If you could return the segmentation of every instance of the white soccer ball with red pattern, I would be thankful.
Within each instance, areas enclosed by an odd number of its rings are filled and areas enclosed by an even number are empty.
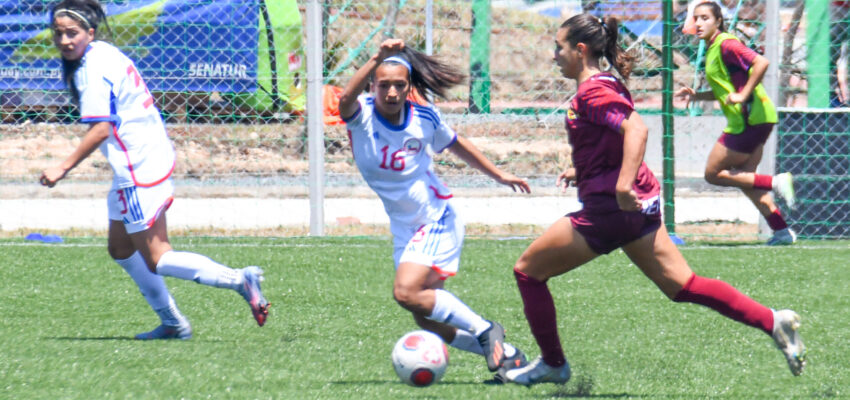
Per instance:
[[[448,364],[448,352],[445,344],[439,336],[428,331],[418,330],[406,334],[397,341],[392,352],[392,360],[395,371],[402,381],[412,386],[421,387],[427,386],[439,381],[444,374]]]

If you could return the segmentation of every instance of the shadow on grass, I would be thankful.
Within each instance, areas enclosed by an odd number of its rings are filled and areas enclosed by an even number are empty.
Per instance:
[[[53,340],[68,341],[137,341],[133,337],[117,336],[111,337],[45,337],[45,339]]]
[[[388,384],[405,386],[405,384],[399,380],[342,380],[340,381],[332,381],[331,383],[335,385],[386,385]],[[433,386],[459,385],[479,385],[483,384],[488,385],[501,385],[502,383],[493,379],[483,381],[454,381],[452,380],[440,381]]]

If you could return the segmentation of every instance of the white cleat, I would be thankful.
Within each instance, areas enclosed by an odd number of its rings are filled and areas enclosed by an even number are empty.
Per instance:
[[[562,367],[551,367],[544,362],[541,356],[539,356],[525,367],[512,369],[505,373],[506,381],[527,386],[540,383],[549,382],[557,384],[565,384],[571,378],[571,370],[568,361]]]
[[[791,173],[786,172],[774,176],[772,180],[772,185],[773,191],[783,198],[788,206],[792,209],[796,209],[796,198],[793,183],[793,177]]]
[[[797,239],[796,233],[790,228],[786,228],[781,230],[776,231],[772,237],[765,243],[769,246],[788,245],[795,243]]]
[[[801,322],[801,318],[795,311],[787,310],[774,311],[774,326],[772,336],[777,346],[783,353],[787,361],[792,374],[798,376],[802,373],[806,363],[806,350],[799,333],[799,329]]]

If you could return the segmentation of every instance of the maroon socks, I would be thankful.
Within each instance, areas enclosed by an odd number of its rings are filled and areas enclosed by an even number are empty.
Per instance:
[[[772,335],[773,325],[773,311],[750,298],[725,282],[699,276],[694,274],[688,282],[676,296],[673,300],[677,302],[688,302],[702,305],[710,308],[731,319],[763,330],[767,335]]]
[[[524,312],[529,324],[532,333],[541,351],[542,358],[547,365],[554,367],[559,367],[565,364],[566,360],[562,349],[557,329],[556,311],[552,296],[545,282],[541,282],[515,269],[514,273],[524,306]]]

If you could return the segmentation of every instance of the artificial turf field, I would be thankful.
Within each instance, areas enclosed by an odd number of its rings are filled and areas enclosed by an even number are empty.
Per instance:
[[[680,248],[696,272],[706,277],[723,279],[769,307],[795,309],[803,318],[801,331],[808,349],[808,365],[802,377],[793,377],[770,337],[698,305],[669,302],[619,250],[549,282],[558,310],[561,338],[573,371],[573,379],[563,387],[545,383],[531,388],[493,384],[483,358],[450,348],[450,366],[442,381],[428,388],[411,388],[398,381],[388,357],[396,339],[415,328],[411,317],[392,301],[391,239],[387,237],[309,238],[239,238],[173,238],[175,249],[202,253],[230,266],[261,265],[266,272],[263,289],[272,306],[267,325],[257,327],[245,302],[234,292],[170,278],[165,279],[182,311],[191,320],[195,336],[189,341],[134,342],[132,335],[156,327],[158,320],[125,272],[108,258],[103,238],[69,239],[63,244],[34,244],[14,239],[0,239],[0,399],[373,399],[586,398],[647,399],[710,398],[749,399],[850,398],[850,243],[845,241],[801,242],[791,247],[691,244]],[[484,316],[502,322],[509,340],[534,358],[539,353],[527,326],[510,267],[531,239],[504,240],[467,238],[459,275],[448,280],[446,287]]]

